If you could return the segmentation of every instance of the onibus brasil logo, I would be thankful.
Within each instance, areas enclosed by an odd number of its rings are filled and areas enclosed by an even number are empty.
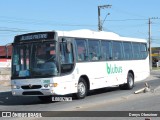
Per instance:
[[[106,66],[107,73],[110,74],[122,73],[123,69],[122,71],[122,66],[117,66],[116,64],[112,65],[107,63]]]

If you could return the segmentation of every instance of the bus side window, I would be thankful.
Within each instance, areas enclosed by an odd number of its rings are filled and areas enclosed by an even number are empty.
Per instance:
[[[102,56],[102,60],[111,60],[112,58],[112,50],[111,52],[112,48],[111,50],[112,45],[111,47],[111,42],[110,41],[106,41],[102,40],[101,43],[101,50]]]
[[[132,43],[133,49],[133,58],[136,59],[141,59],[140,48],[140,43]]]
[[[140,47],[141,53],[141,58],[144,59],[146,58],[148,53],[147,50],[147,45],[145,43],[141,43]]]
[[[86,46],[86,40],[84,39],[76,39],[75,43],[76,41],[76,60],[79,62],[83,61],[87,61],[88,59],[88,54]]]
[[[122,42],[118,42],[114,41],[113,44],[113,59],[116,60],[122,60],[123,59],[122,46]]]
[[[133,56],[132,55],[132,51],[131,42],[123,42],[124,54],[124,59],[127,60],[131,60]]]
[[[89,57],[91,61],[95,61],[100,60],[101,56],[100,51],[100,44],[99,40],[88,40],[89,53]]]

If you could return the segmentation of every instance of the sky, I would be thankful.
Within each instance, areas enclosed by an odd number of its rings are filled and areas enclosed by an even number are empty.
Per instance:
[[[8,44],[13,42],[15,34],[16,35],[38,31],[64,30],[67,31],[81,29],[88,29],[98,31],[98,6],[107,5],[112,5],[111,8],[107,8],[101,9],[101,20],[103,24],[103,30],[116,33],[121,36],[137,38],[140,38],[148,40],[149,24],[149,18],[151,18],[151,34],[152,42],[151,47],[160,47],[160,14],[159,10],[160,0],[0,0],[0,46]]]

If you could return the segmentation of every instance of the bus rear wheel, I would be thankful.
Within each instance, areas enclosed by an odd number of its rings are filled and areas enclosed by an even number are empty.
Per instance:
[[[126,88],[130,90],[131,89],[134,87],[134,78],[132,73],[128,73],[127,80]]]
[[[76,94],[76,98],[78,99],[82,99],[86,97],[88,90],[87,89],[87,85],[86,81],[82,78],[80,78],[77,89],[78,89],[78,92]]]
[[[122,89],[124,89],[127,90],[125,89],[129,90],[133,88],[134,86],[134,79],[133,74],[129,72],[127,76],[127,83],[119,86],[121,90]]]

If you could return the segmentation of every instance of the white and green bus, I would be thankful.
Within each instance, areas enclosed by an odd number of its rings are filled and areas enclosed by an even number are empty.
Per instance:
[[[41,100],[46,100],[50,98],[55,95],[63,95],[75,93],[78,99],[84,98],[89,90],[95,90],[93,89],[103,88],[111,86],[119,86],[124,89],[133,89],[135,81],[140,81],[145,79],[150,75],[149,62],[149,58],[148,53],[147,44],[146,40],[126,37],[122,37],[114,33],[110,32],[99,32],[88,30],[76,30],[72,31],[61,31],[39,32],[31,33],[20,35],[15,36],[13,45],[12,68],[11,82],[12,88],[12,94],[15,96],[38,96]]]

